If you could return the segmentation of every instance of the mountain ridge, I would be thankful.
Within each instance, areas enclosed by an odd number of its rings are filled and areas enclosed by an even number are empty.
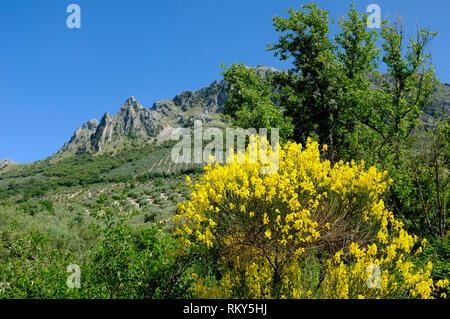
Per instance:
[[[174,128],[192,126],[195,120],[201,120],[206,123],[211,122],[218,126],[226,125],[221,116],[228,96],[226,92],[226,82],[215,80],[211,84],[196,91],[184,91],[172,98],[155,102],[149,109],[139,103],[134,96],[127,99],[115,115],[105,112],[100,121],[96,119],[89,120],[78,127],[70,139],[56,153],[51,156],[56,158],[73,154],[99,153],[116,150],[131,139],[138,139],[143,143],[160,143],[169,139]],[[422,121],[426,127],[432,127],[436,117],[450,115],[450,84],[443,83],[434,89],[430,106],[423,110]],[[266,77],[268,73],[283,72],[272,67],[262,66],[251,67],[259,76]]]
[[[112,116],[107,111],[99,122],[95,119],[86,122],[77,129],[69,141],[65,143],[55,155],[64,155],[70,153],[84,153],[91,152],[95,153],[111,149],[107,146],[116,146],[128,138],[138,138],[148,143],[167,140],[167,128],[172,128],[188,126],[198,119],[206,122],[215,121],[221,121],[219,114],[223,112],[223,107],[227,97],[225,89],[225,83],[216,80],[208,86],[196,91],[184,91],[170,100],[163,100],[154,103],[151,108],[146,108],[133,97],[128,98],[116,114]],[[162,139],[159,133],[164,131],[165,135]]]

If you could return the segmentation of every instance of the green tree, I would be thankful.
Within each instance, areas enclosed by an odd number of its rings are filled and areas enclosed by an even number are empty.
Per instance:
[[[378,33],[366,29],[367,15],[358,13],[352,4],[347,16],[339,20],[340,31],[331,40],[329,28],[328,12],[312,4],[306,4],[301,10],[287,9],[288,18],[274,17],[274,28],[282,33],[277,43],[268,47],[282,60],[292,61],[292,67],[286,72],[279,72],[274,77],[274,83],[279,94],[280,108],[294,120],[294,140],[304,143],[308,136],[315,137],[321,143],[328,144],[330,161],[357,159],[363,159],[388,171],[396,182],[386,201],[394,211],[413,222],[413,216],[419,214],[422,221],[417,223],[431,228],[424,215],[442,216],[444,199],[439,199],[445,192],[441,185],[431,188],[427,201],[434,197],[436,205],[425,205],[429,211],[433,206],[434,214],[428,212],[420,202],[420,184],[412,172],[408,149],[411,134],[417,129],[422,111],[430,102],[431,93],[436,83],[430,54],[425,48],[437,33],[418,27],[416,37],[407,41],[401,20],[397,20],[391,25],[384,21],[381,31],[381,51],[377,46]],[[420,160],[416,158],[414,162],[418,172],[432,171],[437,165],[439,172],[446,171],[442,161]],[[384,63],[387,71],[383,73],[378,72],[379,63]],[[416,134],[414,138],[422,140],[426,137]],[[441,235],[445,232],[440,226],[439,231]],[[417,207],[423,207],[418,212]]]
[[[431,55],[426,50],[426,45],[438,34],[422,28],[417,29],[416,38],[410,38],[405,49],[405,34],[401,21],[397,20],[391,26],[384,20],[381,32],[383,53],[382,60],[388,69],[385,75],[379,77],[370,93],[365,96],[366,103],[363,112],[357,112],[360,121],[370,133],[370,139],[363,139],[362,147],[374,150],[371,157],[365,158],[371,162],[387,170],[395,182],[386,201],[397,215],[403,216],[410,223],[414,223],[418,213],[423,221],[427,220],[427,215],[439,215],[440,205],[434,205],[435,212],[429,214],[420,203],[424,201],[420,199],[421,187],[416,174],[410,168],[415,167],[416,172],[429,170],[438,165],[438,161],[422,161],[412,160],[408,145],[411,139],[426,141],[426,138],[417,133],[414,137],[410,134],[417,131],[422,111],[429,103],[433,87],[439,82],[434,79],[434,72],[431,62]],[[430,226],[428,222],[414,225],[415,230],[419,232],[426,230],[428,234]],[[425,196],[429,198],[440,198],[438,185]],[[420,211],[412,208],[422,206]]]
[[[434,76],[434,71],[430,61],[431,55],[425,51],[427,43],[438,33],[428,31],[423,28],[417,31],[416,39],[411,38],[405,51],[404,46],[405,39],[402,23],[398,20],[392,25],[388,25],[385,20],[381,31],[383,54],[382,59],[387,68],[387,73],[381,77],[373,90],[365,109],[359,116],[361,122],[378,135],[379,139],[378,152],[378,161],[386,168],[398,168],[402,160],[402,152],[407,139],[417,125],[421,111],[430,101],[431,92],[435,83]]]
[[[337,80],[338,64],[335,54],[335,46],[329,38],[329,30],[328,11],[318,8],[316,4],[309,4],[302,6],[303,10],[287,9],[288,19],[277,16],[274,17],[275,30],[282,33],[277,43],[268,47],[269,51],[274,51],[275,56],[279,56],[281,60],[292,59],[292,68],[276,76],[276,82],[280,92],[280,106],[285,109],[285,114],[293,119],[294,129],[293,139],[302,143],[310,136],[318,138],[320,142],[328,144],[333,150],[334,142],[334,128],[338,111],[338,107],[336,98],[337,92]]]
[[[367,15],[358,13],[352,4],[347,18],[342,17],[339,22],[341,32],[335,36],[335,41],[338,47],[337,54],[337,59],[340,64],[338,96],[339,105],[337,122],[335,131],[338,157],[347,160],[354,158],[366,158],[365,149],[360,146],[363,138],[364,141],[370,140],[373,135],[367,134],[367,130],[360,123],[360,116],[365,113],[368,107],[367,102],[370,101],[373,94],[371,87],[370,75],[376,75],[375,70],[378,66],[380,50],[376,46],[376,42],[378,38],[376,31],[368,31],[366,27]]]
[[[352,5],[346,18],[339,20],[341,31],[335,37],[333,42],[330,38],[328,12],[319,8],[314,4],[303,5],[301,12],[293,9],[287,10],[289,18],[274,17],[274,25],[276,30],[282,33],[277,44],[268,46],[270,51],[275,51],[275,56],[279,56],[281,60],[291,59],[293,66],[288,72],[278,74],[274,79],[281,94],[280,105],[294,120],[294,140],[304,142],[308,136],[314,136],[322,143],[328,144],[331,159],[341,158],[348,159],[355,156],[358,140],[356,133],[358,126],[357,116],[365,107],[370,84],[368,76],[377,66],[379,51],[376,47],[377,35],[375,31],[367,31],[366,27],[367,15],[358,13]]]
[[[402,201],[402,209],[408,220],[412,225],[414,229],[422,235],[446,238],[448,230],[448,220],[447,211],[450,200],[449,176],[450,158],[450,122],[448,118],[439,124],[424,137],[422,139],[428,141],[422,145],[417,145],[416,139],[410,139],[408,143],[408,150],[406,156],[404,156],[404,166],[410,170],[409,179],[404,180],[404,186],[400,194]]]
[[[278,99],[278,95],[274,90],[272,77],[269,73],[266,77],[260,77],[254,69],[247,67],[242,64],[234,64],[228,68],[222,65],[223,73],[224,78],[227,84],[227,90],[229,97],[225,106],[225,114],[229,115],[233,121],[233,125],[244,129],[249,128],[278,128],[280,131],[280,138],[284,141],[292,136],[293,127],[291,117],[285,117],[282,111],[276,104]]]

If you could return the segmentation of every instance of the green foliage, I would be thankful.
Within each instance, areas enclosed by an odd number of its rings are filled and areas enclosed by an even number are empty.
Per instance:
[[[269,46],[269,50],[274,51],[275,56],[279,56],[281,60],[292,60],[292,68],[287,72],[280,73],[275,79],[280,92],[280,106],[286,110],[285,114],[293,119],[294,129],[294,141],[306,141],[307,137],[316,136],[322,143],[326,142],[331,145],[333,123],[337,113],[336,95],[337,79],[336,75],[338,68],[334,52],[334,45],[329,39],[328,12],[319,8],[314,3],[302,6],[303,11],[292,9],[286,10],[289,15],[288,19],[277,16],[273,19],[275,30],[282,33],[277,44]]]
[[[41,213],[34,216],[19,215],[12,209],[0,209],[0,216],[6,224],[0,226],[0,276],[1,290],[0,298],[185,298],[191,297],[190,263],[194,259],[175,255],[176,241],[169,233],[164,232],[161,226],[153,225],[149,227],[132,227],[129,223],[133,213],[122,213],[108,206],[108,197],[101,196],[93,213],[96,219],[80,220],[78,216],[73,217],[74,225],[68,222],[64,229],[54,229],[52,225],[63,226],[54,220],[48,225],[42,224],[49,219]],[[71,289],[65,284],[69,275],[66,270],[69,264],[78,264],[81,270],[81,289]],[[83,231],[90,232],[90,237],[84,237]]]
[[[413,129],[417,126],[421,110],[429,103],[434,81],[434,71],[430,62],[430,55],[425,50],[425,45],[437,34],[421,28],[417,35],[417,40],[411,39],[405,52],[402,51],[404,39],[402,25],[398,22],[391,26],[385,20],[381,33],[383,41],[383,60],[388,70],[387,75],[381,78],[375,89],[371,91],[371,95],[364,98],[368,101],[365,111],[359,117],[361,123],[378,135],[378,141],[371,145],[372,148],[376,147],[378,151],[378,157],[374,160],[380,163],[386,168],[390,168],[389,161],[395,167],[400,166],[402,149]]]
[[[423,253],[421,257],[422,264],[425,264],[428,260],[433,263],[432,276],[434,280],[445,278],[450,278],[450,262],[449,264],[450,256],[450,241],[447,239],[437,238],[430,241]],[[450,286],[445,289],[447,296],[450,294]]]
[[[355,156],[353,148],[356,140],[355,133],[359,126],[358,115],[365,112],[370,83],[368,75],[377,65],[379,51],[376,47],[377,35],[375,31],[366,31],[366,14],[359,14],[352,5],[347,16],[338,21],[342,32],[336,34],[334,41],[330,40],[328,12],[319,8],[314,4],[303,5],[301,10],[291,9],[287,11],[289,18],[274,17],[274,25],[276,30],[282,33],[277,44],[268,46],[282,60],[292,60],[292,68],[286,73],[280,73],[274,79],[280,94],[280,106],[286,110],[285,114],[294,118],[294,140],[304,143],[309,136],[316,137],[320,143],[329,145],[329,152],[332,160],[339,158],[348,159]]]
[[[423,236],[440,237],[445,238],[448,234],[449,217],[447,213],[450,202],[449,176],[450,158],[450,122],[447,120],[438,124],[434,130],[430,130],[422,139],[427,141],[421,145],[414,145],[415,139],[411,137],[408,141],[407,148],[401,154],[402,161],[394,171],[396,182],[393,187],[390,200],[400,208],[399,212],[404,216],[411,229]]]
[[[224,79],[227,83],[227,90],[229,97],[226,103],[225,109],[225,113],[231,116],[233,120],[233,125],[244,129],[251,128],[259,129],[260,128],[279,128],[281,140],[284,141],[291,137],[293,129],[292,119],[284,116],[282,111],[275,103],[277,96],[274,92],[274,88],[271,75],[269,75],[265,78],[260,77],[255,70],[244,66],[243,64],[234,64],[228,68],[222,65]]]
[[[68,265],[75,262],[82,265],[86,259],[85,249],[95,243],[90,230],[91,220],[86,219],[78,224],[74,224],[72,216],[58,217],[45,211],[39,211],[34,216],[27,215],[14,208],[1,205],[0,211],[0,256],[0,298],[70,298],[79,296],[77,291],[71,290],[66,286],[66,280],[68,276],[66,269]]]
[[[339,64],[338,83],[338,95],[336,98],[339,104],[338,112],[335,117],[334,134],[332,149],[336,154],[338,158],[345,160],[350,160],[356,158],[361,158],[360,135],[363,134],[366,139],[371,137],[361,125],[360,119],[368,107],[367,102],[372,93],[370,89],[372,84],[368,76],[370,74],[378,75],[374,71],[378,64],[378,60],[380,51],[376,46],[376,41],[379,35],[374,31],[367,31],[366,27],[367,15],[358,13],[352,4],[347,16],[340,19],[339,24],[342,31],[335,36],[335,42],[337,46],[336,56]]]
[[[50,212],[54,212],[54,209],[53,202],[49,200],[43,200],[38,203],[48,211]]]
[[[99,200],[95,215],[102,220],[101,239],[98,243],[98,247],[92,257],[92,262],[88,270],[87,279],[95,297],[116,298],[173,298],[186,297],[189,290],[190,279],[185,276],[186,263],[171,253],[175,250],[175,240],[161,231],[160,227],[154,226],[147,228],[134,229],[125,222],[131,215],[121,215],[116,211],[104,206],[105,198]]]

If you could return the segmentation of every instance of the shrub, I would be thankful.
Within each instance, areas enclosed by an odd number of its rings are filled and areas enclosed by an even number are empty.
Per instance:
[[[142,227],[138,229],[134,229],[126,223],[131,214],[123,214],[106,207],[99,200],[99,205],[94,213],[102,222],[101,238],[98,243],[98,248],[91,257],[92,261],[88,267],[87,282],[89,282],[88,295],[97,298],[173,298],[188,297],[190,281],[183,273],[188,264],[169,252],[174,250],[176,243],[172,237],[164,233],[159,227],[155,226],[148,228]]]
[[[155,186],[158,187],[159,187],[163,186],[164,182],[163,178],[159,177],[156,177],[153,181]]]
[[[249,150],[245,164],[233,163],[225,165],[207,165],[204,174],[194,186],[190,201],[179,204],[179,211],[174,220],[178,227],[176,231],[183,248],[202,247],[218,257],[224,270],[219,284],[206,286],[200,277],[196,290],[199,296],[235,298],[290,298],[323,297],[327,298],[414,297],[430,298],[449,281],[433,282],[430,276],[432,266],[430,262],[424,267],[415,267],[411,260],[413,254],[420,254],[422,247],[417,237],[409,235],[398,220],[385,207],[381,196],[393,180],[387,180],[387,172],[380,172],[374,167],[365,170],[365,163],[345,163],[341,161],[333,165],[327,160],[321,160],[318,143],[308,139],[306,146],[290,142],[273,150],[279,150],[279,168],[276,173],[264,175],[260,173],[261,163],[248,163]],[[318,250],[317,256],[321,263],[319,277],[316,286],[308,290],[302,277],[302,258],[313,253]],[[381,270],[379,289],[372,289],[371,274],[378,266]]]

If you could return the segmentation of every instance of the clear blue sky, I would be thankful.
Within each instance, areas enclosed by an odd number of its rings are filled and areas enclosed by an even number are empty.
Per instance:
[[[170,98],[184,90],[196,90],[221,77],[219,67],[221,63],[243,62],[249,65],[263,64],[280,68],[287,67],[266,51],[267,42],[276,42],[277,35],[272,26],[272,18],[275,14],[282,15],[285,8],[298,7],[310,1],[274,0],[38,0],[0,0],[0,159],[9,158],[21,164],[45,158],[56,152],[82,123],[93,118],[99,119],[107,111],[114,114],[128,97],[133,96],[146,107],[151,107],[154,101]],[[331,11],[331,16],[338,18],[344,14],[353,1],[361,12],[371,3],[380,4],[382,17],[394,17],[398,14],[402,15],[409,35],[413,35],[415,24],[429,26],[441,34],[430,46],[434,55],[433,60],[440,79],[450,83],[450,60],[448,56],[450,45],[450,1],[376,0],[365,1],[323,0],[316,2],[322,7]],[[66,8],[71,2],[81,6],[82,29],[69,29],[66,25]]]

